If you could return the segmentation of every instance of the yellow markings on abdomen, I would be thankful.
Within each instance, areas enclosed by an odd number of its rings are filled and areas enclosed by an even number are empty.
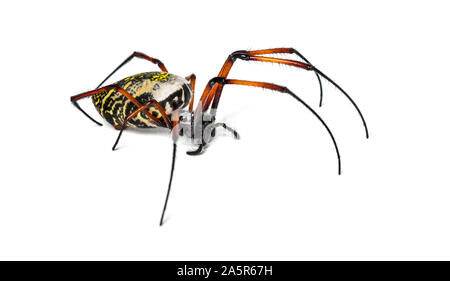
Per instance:
[[[114,89],[96,94],[92,97],[95,107],[102,117],[110,123],[114,125],[122,125],[126,117],[126,112],[131,113],[132,110],[135,110],[133,103],[119,92]],[[148,72],[131,76],[115,83],[118,85],[139,101],[141,96],[146,93],[155,94],[160,87],[155,89],[155,84],[163,84],[174,79],[174,75],[164,72]],[[144,112],[141,112],[131,119],[128,125],[134,127],[155,127],[160,125],[149,117],[148,118]],[[155,107],[149,107],[148,112],[158,119],[162,119],[162,114]],[[143,102],[148,101],[146,96],[143,100]],[[153,96],[148,98],[154,98]]]

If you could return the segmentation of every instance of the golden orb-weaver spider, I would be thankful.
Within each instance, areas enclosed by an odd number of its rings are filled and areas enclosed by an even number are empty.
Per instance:
[[[113,146],[114,151],[125,128],[129,127],[145,128],[164,127],[172,131],[173,142],[172,162],[170,178],[159,225],[163,224],[173,177],[175,162],[178,136],[184,135],[193,140],[199,147],[194,151],[188,151],[188,155],[199,155],[214,136],[216,128],[221,127],[233,133],[235,138],[239,137],[238,133],[223,123],[216,123],[215,118],[218,105],[224,86],[230,84],[260,87],[288,94],[298,101],[317,117],[329,134],[335,147],[338,163],[338,174],[342,173],[339,150],[332,132],[320,116],[306,103],[287,88],[271,83],[229,79],[227,77],[235,60],[268,62],[292,66],[314,72],[320,85],[320,107],[323,95],[321,78],[327,80],[341,91],[353,105],[359,114],[365,130],[366,138],[369,137],[368,130],[365,120],[359,108],[349,95],[336,83],[309,62],[306,58],[293,48],[276,48],[271,49],[248,51],[242,50],[234,52],[228,56],[217,77],[210,79],[205,88],[196,109],[193,108],[196,75],[192,74],[184,78],[169,73],[161,61],[136,51],[126,59],[93,90],[70,97],[71,102],[90,119],[98,125],[102,125],[86,113],[77,103],[79,99],[91,96],[96,109],[105,120],[113,125],[120,132]],[[162,72],[147,72],[131,76],[110,85],[101,87],[107,79],[134,57],[142,58],[158,65]],[[301,61],[277,58],[266,56],[271,54],[294,54],[300,57]]]

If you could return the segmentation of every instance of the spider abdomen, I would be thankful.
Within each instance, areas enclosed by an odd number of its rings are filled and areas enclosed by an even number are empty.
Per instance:
[[[166,114],[170,115],[174,110],[185,107],[189,102],[192,96],[192,88],[187,80],[176,75],[165,72],[146,72],[128,77],[117,82],[115,84],[127,91],[131,95],[141,104],[143,105],[153,99],[157,101],[164,109]],[[92,96],[93,102],[98,112],[104,119],[115,127],[122,126],[126,117],[139,108],[136,105],[115,89],[98,93]],[[127,125],[132,127],[145,128],[151,128],[161,126],[148,117],[144,112],[140,112],[133,118],[128,121]],[[152,115],[159,119],[163,118],[160,112],[154,106],[150,106],[148,110]]]

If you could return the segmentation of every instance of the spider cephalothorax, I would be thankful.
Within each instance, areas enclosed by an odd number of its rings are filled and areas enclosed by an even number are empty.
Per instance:
[[[339,150],[332,132],[322,118],[306,103],[299,97],[285,87],[270,83],[232,79],[228,79],[228,75],[235,61],[239,59],[245,61],[258,61],[288,65],[314,72],[320,86],[320,99],[319,106],[321,106],[323,97],[321,78],[327,80],[339,89],[353,105],[358,113],[364,126],[366,138],[369,136],[367,126],[363,116],[356,104],[346,92],[336,83],[309,62],[306,58],[293,48],[277,48],[261,50],[249,51],[242,50],[233,52],[226,60],[217,77],[210,79],[206,86],[195,110],[193,109],[194,99],[195,81],[196,77],[193,73],[185,78],[169,73],[163,63],[159,60],[138,52],[134,52],[100,83],[96,89],[70,97],[73,104],[89,118],[98,125],[102,125],[91,117],[78,105],[77,100],[86,97],[91,96],[96,109],[102,117],[120,131],[112,150],[115,150],[123,131],[128,127],[148,128],[163,127],[170,129],[174,140],[172,158],[172,166],[168,189],[160,223],[162,225],[170,191],[173,176],[178,136],[188,137],[198,147],[193,151],[187,151],[189,155],[199,155],[213,138],[217,128],[223,128],[231,132],[235,138],[239,138],[238,133],[223,123],[215,122],[217,109],[224,86],[232,84],[265,88],[290,95],[317,117],[327,131],[335,147],[338,163],[338,173],[341,173],[341,166]],[[110,85],[101,87],[108,78],[134,57],[142,58],[158,65],[162,72],[148,72],[130,76]],[[294,54],[300,57],[300,61],[270,57],[271,54]]]

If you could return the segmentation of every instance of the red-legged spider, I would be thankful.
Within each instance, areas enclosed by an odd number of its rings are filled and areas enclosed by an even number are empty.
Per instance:
[[[227,78],[234,62],[238,59],[245,61],[258,61],[288,65],[314,72],[320,85],[320,101],[319,106],[321,106],[323,97],[321,78],[325,79],[338,88],[353,105],[359,114],[365,130],[366,138],[369,137],[367,125],[361,112],[356,104],[348,94],[336,83],[309,62],[306,58],[293,48],[277,48],[272,49],[249,51],[237,51],[228,56],[217,77],[212,78],[207,84],[195,110],[193,109],[195,82],[196,77],[193,73],[185,78],[169,73],[163,63],[159,60],[138,52],[134,52],[100,83],[96,89],[71,97],[72,103],[90,119],[98,125],[102,125],[91,117],[78,105],[77,100],[91,96],[96,109],[102,117],[120,131],[113,148],[114,151],[125,128],[129,127],[144,128],[165,127],[172,131],[173,142],[172,163],[169,184],[159,225],[163,224],[173,177],[175,162],[178,136],[185,136],[193,140],[198,146],[195,151],[188,151],[188,155],[199,155],[208,144],[214,135],[216,128],[221,127],[233,133],[235,137],[239,137],[238,133],[223,123],[216,123],[215,118],[219,102],[224,86],[230,84],[259,87],[269,89],[290,95],[315,115],[325,128],[330,136],[335,147],[338,163],[338,174],[342,173],[339,150],[334,137],[326,123],[311,107],[295,94],[285,87],[270,83],[240,80]],[[136,56],[158,65],[162,72],[148,72],[134,75],[107,86],[101,87],[114,73]],[[266,56],[271,54],[294,54],[300,57],[301,61],[277,58]]]

